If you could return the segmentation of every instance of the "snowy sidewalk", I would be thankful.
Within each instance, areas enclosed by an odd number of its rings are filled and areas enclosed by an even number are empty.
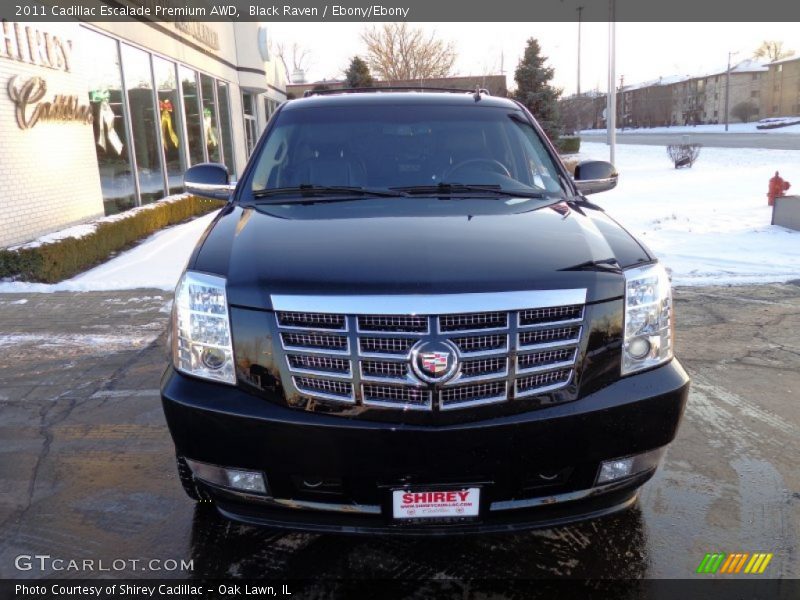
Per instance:
[[[718,133],[723,134],[727,133],[780,134],[789,134],[800,135],[800,124],[796,124],[772,129],[758,129],[758,121],[749,123],[730,123],[726,133],[724,124],[678,125],[657,127],[617,128],[617,134],[667,134]],[[588,129],[579,131],[579,136],[607,136],[607,129]]]
[[[671,269],[674,285],[705,285],[783,282],[800,278],[800,233],[771,225],[771,207],[767,206],[766,193],[769,179],[777,170],[800,189],[800,151],[752,149],[703,148],[696,164],[690,169],[674,169],[662,146],[619,145],[616,151],[620,177],[617,189],[589,197],[644,242]],[[583,143],[580,157],[608,160],[608,146],[600,143]]]
[[[102,291],[147,288],[173,290],[181,273],[185,266],[197,241],[218,212],[218,210],[188,222],[167,228],[152,235],[133,248],[108,261],[73,278],[56,284],[48,284],[17,282],[0,282],[0,292],[45,292],[68,291]]]

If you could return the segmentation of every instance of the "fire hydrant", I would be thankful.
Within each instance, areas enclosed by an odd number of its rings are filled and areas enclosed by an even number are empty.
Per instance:
[[[776,197],[784,196],[786,191],[790,188],[790,183],[779,176],[779,172],[777,170],[775,176],[769,180],[769,186],[767,195],[768,199],[768,205],[773,206]]]

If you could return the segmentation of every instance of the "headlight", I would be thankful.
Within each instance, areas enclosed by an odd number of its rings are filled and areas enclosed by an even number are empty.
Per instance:
[[[224,278],[206,274],[187,271],[181,279],[176,289],[172,339],[173,353],[173,361],[175,368],[190,375],[231,384],[236,383]]]
[[[622,375],[626,375],[661,364],[671,359],[673,355],[673,329],[671,284],[667,273],[662,265],[656,264],[624,271],[626,282],[625,309],[625,326],[622,367]]]

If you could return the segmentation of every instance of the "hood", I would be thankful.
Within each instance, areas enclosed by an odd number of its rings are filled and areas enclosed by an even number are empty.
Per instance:
[[[604,265],[616,258],[611,246],[591,218],[562,204],[533,210],[509,206],[510,202],[494,199],[443,203],[434,199],[418,204],[414,201],[387,199],[382,201],[260,207],[256,209],[233,206],[224,211],[209,231],[191,263],[191,268],[227,276],[227,291],[230,305],[271,309],[270,294],[437,294],[587,288],[587,302],[622,297],[624,288],[623,276]]]

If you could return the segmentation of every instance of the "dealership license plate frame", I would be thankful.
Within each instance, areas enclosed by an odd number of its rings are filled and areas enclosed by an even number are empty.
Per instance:
[[[392,488],[389,499],[389,508],[392,521],[399,524],[406,523],[447,523],[479,520],[483,511],[484,491],[481,485],[471,484],[460,486],[445,485],[403,488]],[[451,492],[469,492],[471,496],[470,500],[474,505],[474,509],[470,509],[469,512],[459,513],[455,510],[433,514],[422,514],[416,513],[403,516],[402,514],[398,515],[396,499],[407,493],[448,493]]]

